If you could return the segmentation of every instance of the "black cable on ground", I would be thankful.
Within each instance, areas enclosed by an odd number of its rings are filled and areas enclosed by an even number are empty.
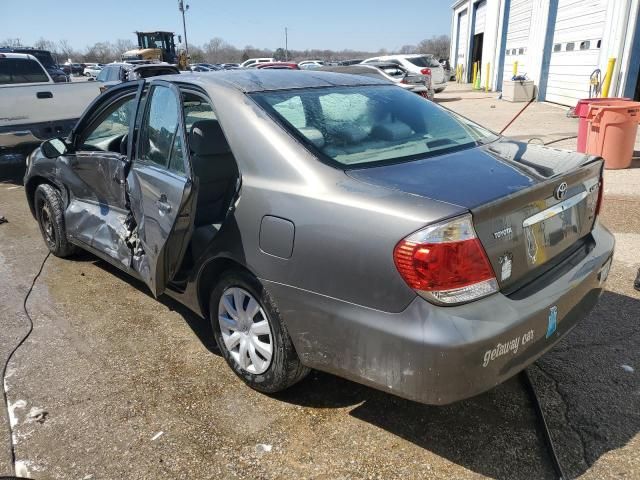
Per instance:
[[[31,334],[33,330],[33,321],[27,309],[27,302],[36,282],[44,269],[45,264],[50,255],[50,251],[43,260],[37,273],[34,277],[28,290],[23,300],[23,309],[29,322],[29,326],[28,330],[14,348],[12,349],[3,365],[1,378],[3,383],[2,390],[7,416],[7,421],[9,433],[10,456],[11,462],[11,472],[9,477],[0,477],[1,478],[17,478],[15,468],[16,459],[15,454],[15,447],[13,441],[13,429],[11,422],[7,392],[5,388],[5,379],[7,367],[16,351],[18,350]]]
[[[534,386],[526,369],[520,373],[523,384],[528,392],[534,407],[535,412],[542,430],[544,438],[550,458],[558,480],[565,480],[567,479],[558,458],[551,434],[538,398]]]

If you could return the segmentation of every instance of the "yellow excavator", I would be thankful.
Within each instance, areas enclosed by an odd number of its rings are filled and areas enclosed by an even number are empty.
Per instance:
[[[138,41],[138,48],[124,52],[121,57],[124,62],[138,61],[143,60],[160,61],[174,64],[178,64],[178,56],[176,53],[176,47],[174,39],[175,33],[164,31],[142,32],[135,31]]]

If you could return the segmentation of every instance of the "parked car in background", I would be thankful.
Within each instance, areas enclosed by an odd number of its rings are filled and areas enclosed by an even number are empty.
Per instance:
[[[446,88],[448,81],[448,77],[446,77],[443,68],[433,55],[423,54],[399,54],[397,55],[388,55],[375,57],[364,60],[362,63],[378,62],[380,61],[397,63],[399,65],[414,73],[430,74],[432,79],[434,89],[437,94]]]
[[[260,63],[272,63],[276,61],[274,58],[252,58],[242,62],[239,66],[239,67],[244,68],[250,68]]]
[[[84,110],[99,93],[98,86],[91,82],[68,83],[54,83],[44,66],[32,54],[10,53],[0,53],[0,164],[6,161],[17,162],[44,140],[58,136],[66,136]]]
[[[100,64],[87,64],[84,69],[83,74],[84,76],[91,77],[97,77],[104,65]]]
[[[321,60],[306,60],[298,63],[298,66],[302,69],[316,69],[325,65],[325,62]]]
[[[82,75],[84,70],[85,66],[84,64],[77,63],[73,63],[65,62],[61,67],[66,74],[69,75]]]
[[[224,63],[219,66],[226,70],[235,69],[240,68],[240,65],[236,63]]]
[[[166,63],[148,63],[144,62],[138,63],[126,63],[113,63],[105,65],[96,78],[96,81],[101,83],[100,89],[103,91],[119,83],[162,75],[175,74],[179,74],[180,70],[176,66]]]
[[[353,65],[362,63],[363,59],[351,59],[347,60],[343,60],[337,63],[342,66]]]
[[[440,59],[439,61],[444,70],[445,76],[449,81],[454,80],[456,76],[455,72],[451,66],[449,59]]]
[[[209,321],[220,352],[236,375],[254,389],[270,393],[285,389],[303,378],[313,367],[419,402],[445,404],[479,394],[516,375],[559,342],[593,308],[604,289],[612,259],[614,238],[598,219],[602,198],[602,158],[504,139],[477,124],[381,79],[325,72],[258,70],[169,76],[110,89],[89,107],[68,138],[47,141],[31,155],[24,181],[26,198],[49,251],[65,258],[81,247],[145,283],[155,297],[167,293]]]
[[[418,94],[430,100],[434,99],[434,92],[431,83],[431,77],[427,75],[411,73],[399,65],[392,63],[379,62],[378,63],[359,64],[347,66],[326,66],[319,69],[321,71],[326,71],[359,75],[387,80],[407,90]]]
[[[215,71],[222,70],[222,67],[218,65],[207,63],[200,62],[202,63],[198,63],[190,64],[190,70],[193,71]]]
[[[69,82],[70,80],[69,76],[58,66],[50,51],[26,47],[0,47],[0,53],[19,53],[33,55],[46,70],[48,74],[55,83],[60,83]]]
[[[261,69],[277,69],[300,70],[298,64],[291,62],[274,62],[272,63],[265,63],[257,64],[254,68]]]

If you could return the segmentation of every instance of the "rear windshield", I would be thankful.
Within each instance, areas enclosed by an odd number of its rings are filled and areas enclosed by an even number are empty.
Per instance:
[[[383,86],[333,87],[256,93],[251,96],[276,120],[295,135],[322,159],[339,167],[375,165],[404,161],[471,147],[495,140],[496,135],[464,118],[454,114],[415,94],[392,85]]]
[[[415,65],[419,67],[438,67],[441,65],[433,57],[427,56],[421,56],[417,57],[410,57],[405,59]]]
[[[0,58],[0,84],[14,84],[31,83],[48,82],[49,80],[44,70],[36,61],[22,58]]]

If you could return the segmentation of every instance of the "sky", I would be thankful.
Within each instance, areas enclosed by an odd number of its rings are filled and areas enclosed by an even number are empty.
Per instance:
[[[339,0],[299,1],[283,0],[269,2],[253,0],[193,0],[185,2],[191,6],[186,15],[188,43],[201,45],[216,36],[239,48],[249,45],[256,47],[276,49],[284,46],[284,28],[289,27],[289,49],[301,50],[314,48],[339,50],[346,49],[376,51],[382,48],[393,50],[407,44],[416,44],[423,39],[436,35],[450,34],[451,18],[451,0]],[[74,48],[81,49],[100,41],[113,41],[120,38],[136,41],[133,31],[138,30],[167,30],[182,34],[182,22],[177,0],[60,0],[0,0],[0,41],[9,38],[20,38],[22,44],[28,46],[41,37],[51,41],[68,40]]]

